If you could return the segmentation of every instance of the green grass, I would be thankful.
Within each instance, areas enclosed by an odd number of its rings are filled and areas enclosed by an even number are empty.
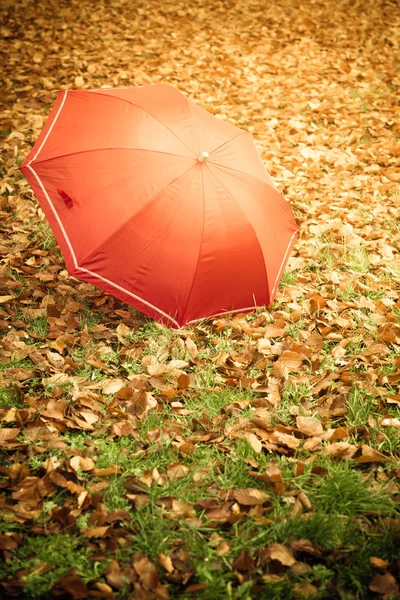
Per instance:
[[[0,564],[0,578],[7,577],[12,577],[23,568],[32,572],[21,579],[25,583],[24,596],[30,598],[41,598],[52,589],[58,579],[74,568],[85,583],[95,580],[101,575],[107,565],[103,562],[90,561],[91,552],[79,535],[63,533],[47,536],[24,535],[24,543],[15,552],[12,560],[5,563]],[[49,566],[47,572],[42,573],[37,569],[42,562]]]

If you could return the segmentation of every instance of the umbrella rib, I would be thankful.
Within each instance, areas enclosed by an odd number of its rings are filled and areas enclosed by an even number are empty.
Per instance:
[[[129,104],[132,106],[134,106],[140,110],[141,110],[157,121],[174,135],[189,151],[193,152],[193,151],[184,141],[179,138],[180,137],[166,125],[156,117],[142,107],[129,100],[122,98],[118,96],[114,96],[107,94],[101,93],[96,91],[95,94],[105,97],[109,98],[111,97],[120,100]]]
[[[209,165],[208,166],[211,164],[214,166],[218,168],[227,169],[230,171],[237,172],[235,173],[240,173],[257,181],[269,186],[270,188],[276,192],[280,193],[279,190],[265,181],[251,174],[232,167],[229,167],[218,163],[214,161],[208,160]]]
[[[193,290],[200,261],[202,247],[203,243],[205,227],[205,205],[204,182],[204,174],[202,168],[201,172],[202,176],[203,203],[203,219],[202,232],[199,250],[196,266],[191,286],[185,308],[182,315],[182,320],[183,322],[187,311]]]
[[[227,140],[219,146],[210,152],[210,158],[212,154],[213,154],[225,145],[231,142],[242,135],[244,135],[250,133],[246,131],[241,131],[239,134]]]
[[[240,203],[238,201],[220,180],[215,173],[213,173],[211,169],[207,166],[210,172],[217,180],[220,184],[231,197],[235,202],[242,212],[245,215],[250,226],[253,231],[253,233],[259,247],[263,261],[265,273],[265,277],[267,289],[268,294],[269,293],[269,289],[267,271],[265,263],[264,255],[262,250],[261,245],[255,231],[254,227]]]
[[[185,175],[198,164],[197,163],[190,167],[183,173],[182,173],[176,177],[164,188],[158,192],[151,198],[136,212],[132,215],[125,221],[114,231],[104,240],[86,256],[81,260],[82,263],[90,258],[105,244],[131,221],[141,212],[146,208],[161,194],[170,186],[181,177]]]
[[[133,148],[127,147],[128,148],[119,147],[116,148],[100,148],[92,149],[77,151],[37,161],[34,162],[35,165],[48,162],[62,158],[89,153],[108,151],[121,150],[151,152],[169,155],[187,159],[190,160],[193,158],[182,155],[169,152],[149,149],[139,148]]]

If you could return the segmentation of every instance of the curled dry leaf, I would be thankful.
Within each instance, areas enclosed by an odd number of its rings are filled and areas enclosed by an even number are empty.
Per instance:
[[[72,468],[76,471],[90,471],[95,467],[94,463],[92,459],[88,457],[75,456],[70,459],[70,464]]]

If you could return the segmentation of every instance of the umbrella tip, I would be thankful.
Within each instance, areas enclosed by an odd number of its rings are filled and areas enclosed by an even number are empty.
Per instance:
[[[199,155],[198,160],[198,161],[202,163],[206,161],[209,156],[209,153],[205,151],[204,151]]]

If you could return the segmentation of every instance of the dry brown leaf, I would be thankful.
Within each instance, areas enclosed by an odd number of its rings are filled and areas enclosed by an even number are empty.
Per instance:
[[[376,575],[372,580],[368,588],[373,592],[375,592],[387,598],[391,597],[393,595],[398,598],[399,592],[399,586],[394,576],[389,573],[386,573],[382,575]]]
[[[170,464],[167,468],[167,472],[168,476],[171,480],[175,480],[183,478],[187,476],[189,472],[189,468],[186,466],[178,462],[177,462]]]
[[[172,561],[170,557],[164,554],[160,553],[159,555],[158,553],[158,562],[168,573],[172,573],[174,571],[174,567]]]
[[[289,547],[279,543],[273,543],[268,546],[266,550],[265,556],[271,560],[275,560],[279,561],[282,565],[290,567],[296,563],[296,560],[292,551]]]
[[[322,434],[323,428],[321,422],[317,419],[313,417],[302,416],[298,416],[296,419],[296,425],[299,430],[304,434],[308,436],[317,436]]]
[[[126,383],[124,380],[116,378],[117,379],[109,379],[105,380],[101,388],[103,393],[111,395],[116,393],[122,389]]]
[[[251,433],[246,436],[246,439],[255,452],[258,454],[262,452],[262,444],[260,440],[252,433]]]
[[[361,456],[357,457],[357,462],[362,463],[384,462],[389,460],[379,452],[369,446],[364,444],[361,448]]]
[[[284,334],[284,329],[280,327],[278,327],[272,324],[270,324],[265,327],[264,334],[264,338],[266,339],[282,337]]]
[[[134,436],[136,430],[135,429],[131,423],[127,421],[120,421],[122,422],[114,423],[112,429],[115,434],[120,437],[130,435]]]
[[[72,468],[76,471],[90,471],[95,467],[94,463],[92,459],[88,457],[75,456],[70,459],[70,464]]]
[[[293,590],[296,598],[304,598],[309,599],[318,596],[318,589],[315,585],[308,583],[298,583],[293,586]]]
[[[371,565],[377,568],[384,569],[386,569],[389,565],[390,564],[389,561],[382,559],[381,558],[372,556],[369,560]]]
[[[246,488],[242,489],[235,489],[232,491],[232,495],[239,504],[246,506],[252,506],[259,505],[263,504],[268,501],[269,495],[265,492],[261,490],[254,488]]]
[[[110,526],[102,526],[98,527],[92,527],[84,529],[81,529],[81,532],[80,532],[83,537],[90,538],[102,538],[106,536],[110,530]]]

